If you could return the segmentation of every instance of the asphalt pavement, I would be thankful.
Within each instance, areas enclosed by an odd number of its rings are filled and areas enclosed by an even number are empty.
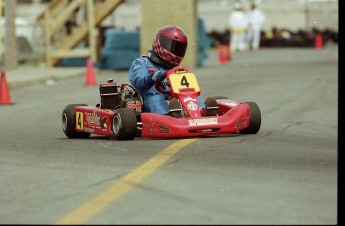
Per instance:
[[[40,82],[40,83],[44,82],[48,83],[56,80],[63,79],[71,77],[81,76],[86,73],[86,69],[83,67],[50,67],[42,65],[22,64],[24,65],[20,65],[15,69],[4,70],[6,75],[6,78],[9,88],[16,88],[26,86],[31,84]]]
[[[6,72],[11,85],[25,84],[29,86],[11,89],[11,97],[15,104],[0,108],[0,179],[1,183],[0,204],[0,222],[4,224],[92,224],[96,225],[129,224],[238,225],[333,225],[337,224],[338,214],[338,161],[338,47],[331,45],[323,49],[302,48],[266,49],[236,53],[227,64],[219,65],[217,51],[211,50],[203,68],[194,68],[203,96],[225,96],[237,101],[257,103],[260,108],[262,119],[260,131],[254,135],[233,134],[191,139],[150,139],[138,137],[127,143],[112,138],[93,135],[88,139],[68,139],[62,131],[61,115],[65,106],[74,103],[95,106],[99,101],[99,92],[97,86],[89,87],[84,86],[85,68],[47,68],[30,65],[24,65],[15,70]],[[109,77],[120,83],[128,81],[128,71],[96,70],[97,82],[106,81]],[[56,81],[54,86],[44,85],[66,76],[80,76],[74,78]],[[43,83],[28,85],[38,80]]]

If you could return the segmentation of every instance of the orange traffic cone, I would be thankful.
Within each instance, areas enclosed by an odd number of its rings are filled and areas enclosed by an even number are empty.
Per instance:
[[[219,45],[218,48],[219,54],[218,59],[220,64],[226,64],[230,57],[229,50],[229,46],[227,45]]]
[[[0,104],[13,104],[11,103],[11,99],[10,97],[8,85],[6,80],[6,76],[4,71],[1,71],[0,86]]]
[[[322,49],[323,47],[323,39],[321,34],[319,33],[317,33],[315,37],[315,48],[318,49]]]
[[[87,59],[86,70],[86,80],[85,85],[90,86],[97,85],[95,74],[93,63],[91,59],[89,58]]]

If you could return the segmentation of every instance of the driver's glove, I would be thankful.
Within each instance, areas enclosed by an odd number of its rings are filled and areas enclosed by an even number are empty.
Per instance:
[[[155,82],[159,81],[163,81],[165,78],[166,77],[163,73],[163,72],[160,71],[156,71],[152,76],[152,80]]]

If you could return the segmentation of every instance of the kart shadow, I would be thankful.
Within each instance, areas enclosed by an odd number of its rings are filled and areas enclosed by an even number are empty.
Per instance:
[[[132,140],[117,140],[116,137],[99,135],[92,134],[90,137],[86,138],[73,138],[73,140],[114,140],[120,142],[126,142],[138,140],[172,140],[191,139],[196,139],[194,138],[202,139],[206,139],[223,138],[236,137],[241,136],[245,136],[245,134],[237,133],[234,133],[230,134],[220,134],[212,135],[185,137],[164,138],[154,138],[137,136]],[[59,138],[62,139],[71,139],[66,137],[64,138]]]

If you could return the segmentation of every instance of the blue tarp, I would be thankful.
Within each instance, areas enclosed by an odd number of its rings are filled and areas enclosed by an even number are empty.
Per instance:
[[[128,70],[133,60],[140,56],[140,35],[139,31],[129,31],[110,28],[106,29],[104,34],[105,42],[101,50],[101,59],[96,64],[97,67],[106,69],[123,70]],[[207,52],[211,45],[211,41],[207,34],[204,22],[202,18],[198,18],[198,35],[199,39],[198,60],[198,66],[204,66],[204,61],[208,56]],[[59,64],[62,66],[86,66],[86,58],[66,58]]]
[[[112,28],[105,31],[105,42],[104,46],[101,51],[102,57],[99,63],[99,68],[104,68],[118,70],[125,70],[129,68],[134,59],[140,56],[140,35],[138,31],[128,31],[113,29]]]

